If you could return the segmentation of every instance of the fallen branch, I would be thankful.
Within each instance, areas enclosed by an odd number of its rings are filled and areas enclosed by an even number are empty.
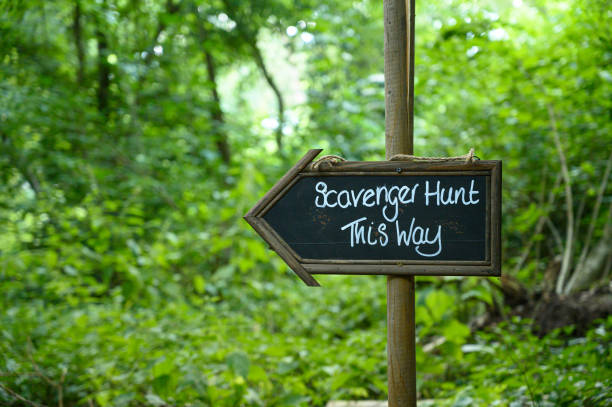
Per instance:
[[[11,396],[20,401],[27,404],[27,405],[35,407],[46,407],[45,405],[36,403],[25,398],[19,394],[4,385],[0,383],[0,389],[1,389]]]
[[[54,381],[44,374],[35,361],[32,355],[32,351],[33,345],[29,336],[27,339],[27,354],[34,369],[36,375],[40,377],[50,385],[56,389],[58,393],[58,407],[63,407],[63,385],[66,377],[67,369],[65,368],[62,369],[62,374],[59,382]]]

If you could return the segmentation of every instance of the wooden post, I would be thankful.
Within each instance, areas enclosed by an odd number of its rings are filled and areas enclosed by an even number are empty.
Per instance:
[[[414,12],[415,0],[384,0],[384,52],[385,86],[385,125],[386,159],[396,154],[413,154],[414,53]],[[388,407],[416,407],[415,311],[415,285],[414,276],[387,276],[387,337],[388,359]]]
[[[388,407],[416,407],[416,371],[415,348],[415,285],[414,276],[387,276],[387,316],[388,380]]]

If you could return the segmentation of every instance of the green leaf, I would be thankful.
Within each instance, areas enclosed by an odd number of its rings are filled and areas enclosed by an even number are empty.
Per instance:
[[[243,352],[235,352],[230,354],[226,358],[226,363],[232,372],[244,378],[247,378],[249,373],[250,367],[250,361],[247,354]]]
[[[470,334],[470,329],[464,324],[454,319],[449,322],[445,324],[442,330],[445,337],[450,341],[459,344],[464,344],[465,340]]]
[[[199,275],[196,275],[193,280],[194,287],[195,291],[199,294],[203,294],[205,291],[205,281],[203,277]]]
[[[161,398],[157,395],[155,394],[149,393],[145,395],[145,398],[149,405],[156,406],[154,407],[159,407],[167,405],[167,403]]]

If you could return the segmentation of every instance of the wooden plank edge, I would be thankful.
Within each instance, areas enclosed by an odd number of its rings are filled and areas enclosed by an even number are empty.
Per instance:
[[[321,149],[311,149],[282,177],[275,184],[249,211],[245,214],[244,218],[252,216],[257,216],[262,209],[265,208],[268,203],[298,174],[323,150]]]
[[[497,220],[492,231],[494,237],[492,251],[493,254],[492,259],[492,263],[499,276],[501,276],[502,270],[502,250],[501,246],[502,238],[501,234],[502,216],[502,162],[500,159],[496,164],[492,171],[492,179],[496,185],[496,191],[491,191],[496,193],[494,198],[492,195],[493,214],[493,219]]]
[[[244,215],[243,219],[267,242],[271,249],[275,251],[304,283],[308,286],[315,287],[319,287],[320,285],[316,279],[307,271],[304,268],[288,251],[284,250],[280,241],[266,229],[263,221],[255,216]]]
[[[424,161],[354,161],[328,162],[322,162],[317,169],[312,168],[312,165],[306,167],[306,173],[329,172],[396,172],[398,168],[408,172],[421,171],[432,172],[437,171],[441,172],[454,171],[489,171],[496,167],[500,160],[477,160],[472,162],[460,162],[454,161],[440,162],[434,161],[430,162]]]
[[[435,276],[469,276],[498,277],[502,274],[492,266],[449,266],[431,265],[429,266],[417,265],[353,265],[345,264],[341,265],[325,264],[302,264],[303,268],[310,274],[362,275],[396,275]]]

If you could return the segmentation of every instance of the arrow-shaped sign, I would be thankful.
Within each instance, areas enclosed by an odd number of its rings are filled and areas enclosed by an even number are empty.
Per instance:
[[[479,275],[492,276],[501,274],[500,237],[500,206],[501,161],[438,161],[324,162],[314,166],[311,161],[323,150],[317,149],[310,151],[283,176],[245,216],[247,221],[307,285],[319,286],[311,274]]]

